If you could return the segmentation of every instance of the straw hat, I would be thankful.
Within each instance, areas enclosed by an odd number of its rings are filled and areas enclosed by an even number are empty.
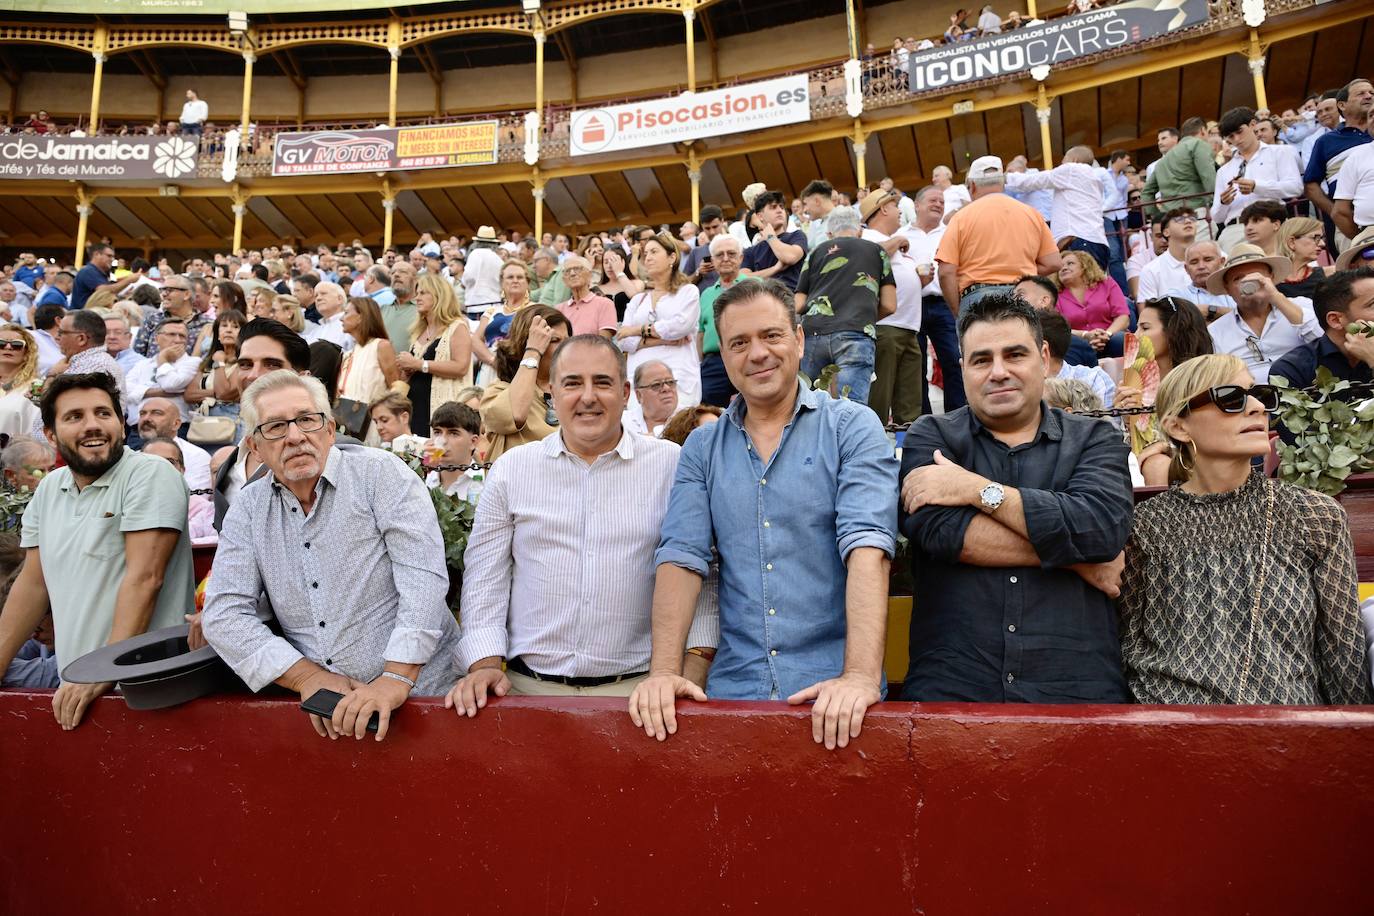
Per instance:
[[[1352,261],[1364,250],[1374,246],[1374,225],[1363,230],[1352,239],[1349,246],[1336,260],[1334,266],[1337,271],[1351,269]]]
[[[895,191],[875,190],[866,195],[860,202],[858,207],[861,223],[865,224],[886,202],[900,200],[900,195]]]
[[[474,244],[498,245],[499,241],[493,227],[485,225],[479,228],[471,241]]]
[[[1246,243],[1241,243],[1234,246],[1224,265],[1209,276],[1206,284],[1209,292],[1218,295],[1226,295],[1225,280],[1227,273],[1233,269],[1245,266],[1263,264],[1269,268],[1273,281],[1280,283],[1292,273],[1292,261],[1285,257],[1269,257],[1257,246]]]

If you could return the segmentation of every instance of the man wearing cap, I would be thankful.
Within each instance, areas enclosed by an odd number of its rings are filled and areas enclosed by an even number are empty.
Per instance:
[[[478,320],[486,309],[501,302],[500,275],[504,262],[496,250],[499,242],[492,226],[481,226],[473,238],[461,280],[464,306],[469,319]]]
[[[1048,275],[1056,274],[1062,263],[1053,234],[1037,211],[1005,194],[1005,177],[1002,160],[995,156],[983,156],[973,161],[966,180],[973,202],[960,208],[958,220],[947,219],[948,226],[937,248],[939,285],[945,300],[956,314],[963,305],[995,292],[1009,292],[1022,276],[1029,274]],[[1094,212],[1101,212],[1099,201]]]
[[[1075,146],[1066,151],[1060,165],[1047,171],[1010,173],[1006,177],[1006,187],[1010,190],[1026,192],[1052,188],[1054,196],[1050,229],[1054,239],[1061,241],[1068,239],[1067,250],[1085,251],[1094,258],[1105,274],[1112,260],[1104,228],[1103,211],[1104,186],[1093,166],[1093,153],[1087,146]]]
[[[864,224],[861,237],[880,245],[889,256],[895,281],[896,311],[878,321],[874,369],[876,377],[868,402],[882,422],[905,426],[921,414],[924,377],[924,352],[918,337],[922,322],[922,287],[927,282],[934,285],[934,242],[929,240],[930,233],[922,231],[923,241],[929,250],[924,255],[924,273],[911,251],[913,241],[905,234],[897,234],[901,216],[895,193],[880,191],[872,192],[859,205]],[[943,194],[933,187],[926,187],[917,197],[940,202],[934,220],[937,227],[943,210]]]
[[[802,269],[802,263],[807,251],[806,234],[800,230],[786,231],[789,214],[784,196],[778,191],[765,191],[754,198],[753,211],[758,227],[757,241],[743,252],[743,271],[757,279],[774,278],[785,284],[789,289],[796,290]]]
[[[878,319],[892,315],[896,308],[896,292],[891,260],[880,244],[860,238],[859,214],[847,208],[833,211],[828,219],[831,238],[807,255],[794,296],[796,310],[803,315],[804,351],[800,370],[814,381],[832,363],[840,368],[834,384],[840,396],[866,405],[874,366]],[[863,199],[870,213],[884,205],[892,209],[890,224],[895,229],[896,196],[879,190]]]
[[[1292,350],[1273,363],[1269,376],[1285,378],[1292,387],[1306,387],[1314,384],[1318,367],[1325,367],[1336,378],[1354,382],[1374,382],[1374,336],[1366,333],[1348,333],[1347,327],[1354,322],[1365,322],[1374,327],[1374,268],[1367,267],[1338,271],[1327,278],[1316,290],[1315,310],[1324,326],[1324,335]]]
[[[1211,323],[1209,329],[1215,353],[1234,355],[1243,360],[1257,383],[1267,383],[1272,362],[1293,349],[1322,337],[1323,329],[1316,317],[1309,299],[1302,297],[1287,298],[1274,286],[1274,278],[1287,277],[1291,272],[1291,261],[1285,257],[1267,257],[1258,246],[1241,243],[1233,248],[1224,265],[1207,279],[1207,289],[1214,294],[1228,293],[1237,305],[1237,309]]]

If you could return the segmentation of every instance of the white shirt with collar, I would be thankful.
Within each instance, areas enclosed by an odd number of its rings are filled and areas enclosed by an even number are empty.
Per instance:
[[[565,448],[561,430],[541,441],[522,445],[502,455],[491,467],[480,498],[465,563],[462,591],[462,630],[457,653],[463,668],[487,657],[522,658],[531,669],[542,674],[578,677],[598,677],[645,672],[649,666],[656,550],[680,451],[676,444],[623,431],[617,446],[589,464]],[[713,590],[703,587],[687,645],[716,647],[719,636],[719,617]],[[636,494],[631,505],[625,494]]]
[[[1137,303],[1163,296],[1163,291],[1173,287],[1191,285],[1191,279],[1184,264],[1176,258],[1166,249],[1141,269],[1137,286]]]
[[[1212,293],[1205,288],[1193,286],[1190,279],[1187,285],[1173,287],[1165,291],[1162,295],[1176,297],[1192,302],[1204,311],[1210,306],[1234,310],[1236,306],[1234,301],[1229,295]]]
[[[1351,200],[1353,207],[1353,220],[1360,229],[1374,225],[1374,143],[1366,143],[1350,151],[1340,169],[1332,199],[1337,200]]]
[[[1052,188],[1054,192],[1053,213],[1050,229],[1055,239],[1060,240],[1069,236],[1103,245],[1107,244],[1103,222],[1104,188],[1092,166],[1082,163],[1064,163],[1050,170],[1033,173],[1011,173],[1006,176],[1007,190],[1028,191]]]
[[[1217,170],[1213,204],[1211,210],[1214,223],[1218,228],[1236,219],[1249,204],[1261,199],[1282,201],[1299,196],[1303,190],[1302,176],[1295,147],[1261,144],[1253,156],[1247,161],[1237,152]],[[1254,191],[1249,194],[1237,193],[1229,204],[1222,203],[1221,198],[1231,180],[1238,177],[1242,161],[1247,165],[1244,177],[1255,181]]]
[[[1303,320],[1300,325],[1292,325],[1277,308],[1271,307],[1261,334],[1255,335],[1250,326],[1243,321],[1238,309],[1215,320],[1208,327],[1216,353],[1233,355],[1242,359],[1257,383],[1267,383],[1272,363],[1299,346],[1319,339],[1324,333],[1315,315],[1310,299],[1303,297],[1288,297],[1301,311]]]
[[[190,490],[209,490],[212,485],[210,469],[210,455],[203,449],[178,436],[174,440],[182,454],[183,464],[185,468],[184,477]]]
[[[346,353],[351,350],[355,342],[354,338],[343,330],[342,323],[344,313],[340,312],[328,318],[322,317],[314,332],[314,338],[306,338],[311,342],[322,340],[328,341],[338,346]]]
[[[183,396],[185,389],[199,372],[199,360],[188,354],[173,363],[159,362],[156,354],[143,359],[129,372],[126,382],[128,397],[126,414],[131,425],[138,422],[138,412],[150,388],[160,388],[165,392],[163,396],[176,405],[182,422],[189,421],[191,412]]]
[[[889,257],[896,284],[896,309],[893,314],[878,321],[877,325],[895,327],[915,332],[921,329],[922,309],[922,288],[917,267],[918,262],[909,253],[915,247],[911,244],[907,252],[899,251]],[[863,228],[861,238],[881,244],[892,237],[870,228]],[[929,261],[933,263],[933,253]]]
[[[179,123],[188,124],[202,124],[208,119],[208,105],[206,101],[199,99],[187,100],[183,105]]]
[[[950,216],[963,206],[970,204],[972,201],[970,193],[964,184],[953,184],[943,190],[944,202],[944,222],[947,223]]]
[[[927,231],[921,229],[913,223],[898,231],[910,241],[908,254],[917,266],[924,264],[931,264],[933,273],[932,278],[922,289],[922,296],[942,296],[938,281],[938,273],[934,272],[936,267],[935,254],[948,224],[942,221],[935,229]]]
[[[54,365],[64,358],[60,347],[51,333],[45,330],[34,329],[33,333],[38,347],[38,374],[46,377]]]

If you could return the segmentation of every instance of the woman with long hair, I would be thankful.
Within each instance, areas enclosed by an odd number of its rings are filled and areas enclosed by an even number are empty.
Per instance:
[[[1129,311],[1123,292],[1113,279],[1105,274],[1101,265],[1088,253],[1069,250],[1062,252],[1062,265],[1058,274],[1060,291],[1056,306],[1069,322],[1075,336],[1083,337],[1100,353],[1110,356],[1121,356],[1120,343],[1112,340],[1129,326]]]
[[[1176,367],[1160,385],[1155,412],[1174,449],[1174,471],[1182,483],[1138,506],[1126,552],[1119,607],[1124,665],[1131,691],[1138,702],[1176,704],[1362,704],[1374,699],[1367,667],[1367,651],[1359,616],[1353,546],[1345,513],[1331,497],[1264,477],[1252,460],[1269,452],[1269,416],[1280,405],[1277,388],[1256,384],[1242,361],[1232,355],[1201,355]]]
[[[678,250],[671,234],[664,231],[647,240],[642,247],[644,265],[648,278],[646,290],[633,298],[627,307],[624,320],[615,338],[627,355],[627,371],[632,375],[639,364],[651,360],[661,361],[672,371],[677,384],[679,410],[701,402],[700,363],[695,346],[700,318],[699,290],[681,272]],[[640,411],[637,398],[632,393],[631,410]]]
[[[37,378],[38,350],[36,340],[28,330],[15,323],[0,324],[0,413],[0,432],[11,437],[30,435],[39,416],[38,407],[29,399],[30,388]]]
[[[379,307],[371,297],[354,297],[349,299],[343,314],[343,330],[354,338],[355,346],[344,356],[337,387],[338,396],[368,405],[385,394],[400,378],[395,352],[391,343]],[[365,444],[376,445],[381,441],[375,429],[369,424]]]
[[[494,349],[498,342],[506,337],[516,314],[531,304],[530,291],[534,278],[533,269],[517,258],[512,258],[503,265],[500,271],[501,303],[488,309],[480,319],[476,333],[472,340],[472,350],[483,367],[479,375],[478,384],[485,384],[492,378],[496,377]]]
[[[556,419],[548,398],[551,392],[549,376],[554,349],[573,333],[567,317],[551,306],[532,305],[520,311],[511,323],[508,335],[497,345],[495,357],[496,380],[484,389],[479,412],[490,440],[486,461],[492,461],[517,445],[542,440],[556,430]]]
[[[1279,291],[1289,298],[1296,296],[1313,298],[1316,287],[1326,278],[1326,272],[1317,261],[1326,249],[1324,226],[1315,219],[1308,217],[1291,217],[1284,221],[1279,231],[1277,243],[1278,255],[1289,258],[1293,267],[1288,277],[1275,284]]]
[[[598,234],[592,233],[580,238],[575,252],[586,259],[591,266],[592,276],[592,288],[594,289],[599,286],[604,275],[604,258],[605,244]]]
[[[225,416],[238,420],[240,391],[237,375],[237,349],[238,333],[247,322],[246,315],[237,309],[229,308],[219,312],[214,322],[207,329],[215,344],[202,359],[198,372],[184,392],[184,398],[188,404],[197,405],[209,398],[215,399],[207,413],[212,416]],[[241,435],[241,429],[234,434],[236,444]]]
[[[417,319],[412,332],[413,342],[409,351],[397,354],[397,366],[409,381],[409,399],[412,405],[410,428],[415,435],[429,437],[430,417],[433,408],[453,399],[457,392],[472,384],[472,338],[463,309],[451,283],[438,275],[427,271],[420,274],[416,282],[415,299]]]
[[[241,287],[232,281],[220,279],[209,283],[209,302],[207,314],[218,316],[227,311],[236,311],[243,316],[247,315],[246,297]],[[193,348],[188,352],[201,357],[209,354],[218,347],[219,337],[210,325],[201,329]]]

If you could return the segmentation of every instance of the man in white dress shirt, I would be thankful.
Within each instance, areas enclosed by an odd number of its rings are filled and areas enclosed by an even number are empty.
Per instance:
[[[463,618],[457,658],[466,671],[444,701],[462,716],[474,716],[492,694],[628,696],[649,670],[656,550],[680,451],[675,444],[634,434],[621,424],[630,393],[623,353],[600,334],[568,338],[556,351],[549,371],[559,431],[544,440],[514,448],[496,460],[485,482],[465,560],[461,603]],[[718,639],[719,623],[713,600],[699,602],[685,658],[687,675],[701,685]]]
[[[1333,198],[1332,218],[1337,227],[1346,238],[1352,239],[1364,229],[1374,225],[1374,143],[1368,143],[1357,147],[1348,154],[1340,170]]]
[[[139,422],[139,411],[146,398],[167,398],[175,406],[179,416],[178,424],[190,422],[190,410],[184,399],[184,391],[199,371],[199,361],[187,352],[188,344],[187,325],[182,319],[169,317],[164,319],[158,327],[155,338],[156,351],[136,364],[128,374],[126,381],[128,396],[126,415],[130,425]]]
[[[163,397],[153,397],[145,400],[138,413],[137,422],[139,437],[145,442],[151,439],[162,438],[173,441],[180,452],[184,469],[183,475],[190,490],[209,490],[211,485],[210,456],[204,449],[187,441],[180,433],[182,420],[177,408],[170,399]]]
[[[1325,333],[1315,314],[1310,300],[1304,297],[1286,297],[1274,286],[1274,279],[1287,277],[1291,272],[1291,261],[1284,257],[1266,257],[1261,248],[1241,242],[1234,247],[1224,266],[1209,277],[1207,285],[1211,292],[1218,294],[1225,290],[1237,304],[1237,309],[1208,325],[1215,352],[1233,355],[1242,359],[1257,383],[1267,383],[1272,363],[1300,345],[1317,340]]]
[[[1219,122],[1220,133],[1236,150],[1230,161],[1219,168],[1216,177],[1212,212],[1214,232],[1219,231],[1218,241],[1224,254],[1229,254],[1235,245],[1244,240],[1244,227],[1238,220],[1245,207],[1259,199],[1272,199],[1280,202],[1302,195],[1303,184],[1296,151],[1293,147],[1263,144],[1255,132],[1256,114],[1253,109],[1241,107],[1228,110]]]
[[[1170,288],[1189,285],[1189,275],[1184,263],[1186,252],[1196,239],[1196,220],[1192,210],[1187,208],[1176,208],[1160,219],[1161,231],[1167,244],[1167,249],[1141,269],[1137,283],[1136,302],[1140,303],[1157,298]]]
[[[485,310],[501,301],[500,274],[505,262],[496,250],[500,243],[493,228],[489,226],[481,226],[472,239],[461,282],[464,307],[468,318],[474,322],[480,319]]]
[[[333,343],[347,353],[355,342],[353,337],[344,331],[342,321],[346,300],[345,292],[339,284],[327,281],[316,284],[314,304],[321,317],[310,341],[323,340]]]
[[[1073,238],[1067,250],[1085,251],[1095,258],[1105,274],[1112,263],[1103,221],[1104,186],[1093,165],[1093,152],[1086,146],[1076,146],[1067,150],[1060,165],[1051,170],[1034,173],[1008,173],[1006,177],[1007,192],[1049,189],[1054,190],[1053,215],[1049,225],[1055,240],[1062,245],[1064,239]]]
[[[208,117],[208,106],[206,102],[199,99],[195,90],[188,89],[186,93],[186,101],[183,106],[180,118],[181,134],[200,135],[203,131],[204,125]]]

